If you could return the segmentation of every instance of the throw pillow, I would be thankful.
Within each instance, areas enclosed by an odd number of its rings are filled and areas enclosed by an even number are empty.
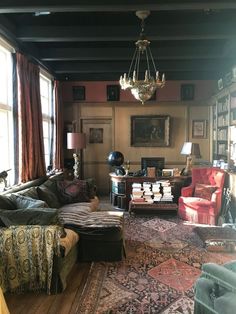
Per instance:
[[[210,202],[213,193],[216,191],[217,187],[218,186],[214,186],[202,184],[196,183],[195,187],[194,196],[197,197],[209,200]]]
[[[65,204],[79,202],[89,202],[90,200],[88,193],[88,185],[86,181],[84,180],[77,180],[71,181],[65,180],[63,181],[58,181],[57,183],[57,187],[60,194],[60,198],[61,202]]]
[[[12,194],[9,195],[10,200],[15,204],[16,208],[17,209],[34,208],[41,208],[48,207],[47,203],[41,200],[35,199],[17,194],[12,193]]]
[[[8,227],[11,225],[48,225],[53,224],[60,225],[60,223],[58,217],[58,211],[57,209],[47,208],[28,208],[26,209],[18,209],[13,211],[11,210],[4,210],[0,211],[0,220]]]
[[[47,203],[49,207],[54,208],[59,208],[61,205],[59,200],[56,194],[51,191],[50,189],[45,186],[40,186],[36,188],[38,193],[39,199],[45,201]]]
[[[3,209],[11,210],[16,209],[16,205],[15,204],[9,197],[4,195],[0,195],[0,208]]]

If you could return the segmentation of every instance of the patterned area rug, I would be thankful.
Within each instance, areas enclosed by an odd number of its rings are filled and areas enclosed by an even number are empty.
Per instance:
[[[131,216],[125,214],[126,259],[120,262],[108,263],[92,263],[91,270],[81,298],[79,313],[88,314],[102,314],[141,313],[188,314],[193,313],[194,302],[193,300],[194,294],[193,285],[201,273],[201,264],[208,262],[223,263],[236,258],[235,254],[218,253],[208,252],[203,246],[202,242],[198,236],[194,231],[194,225],[185,225],[183,221],[174,216]]]

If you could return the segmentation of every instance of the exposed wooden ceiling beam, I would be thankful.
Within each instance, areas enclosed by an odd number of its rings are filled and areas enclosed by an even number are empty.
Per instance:
[[[99,61],[118,60],[116,61],[122,60],[131,61],[132,55],[135,49],[121,48],[111,48],[106,47],[102,48],[54,48],[40,49],[39,53],[40,55],[40,59],[46,61],[58,61],[95,60]],[[187,45],[171,49],[170,47],[162,48],[158,48],[152,49],[152,53],[155,60],[182,60],[205,59],[214,59],[223,58],[222,47],[218,47],[215,45],[201,47],[185,46]]]
[[[112,72],[123,73],[128,71],[129,67],[129,62],[111,62],[113,61],[107,62],[80,62],[77,61],[73,62],[51,62],[51,66],[55,69],[55,73],[77,73],[75,72],[84,73],[91,73],[108,72],[106,73]],[[174,72],[177,71],[214,71],[216,68],[216,63],[218,71],[226,69],[231,66],[231,60],[218,60],[218,61],[206,60],[199,60],[199,62],[195,61],[162,61],[158,62],[158,68],[161,72],[170,71]]]
[[[79,1],[80,3],[76,3],[77,1],[58,1],[55,5],[55,1],[35,1],[37,0],[32,1],[30,0],[26,1],[12,0],[1,0],[0,7],[0,13],[12,13],[35,12],[39,11],[62,12],[123,12],[140,10],[163,11],[201,10],[210,10],[231,9],[235,9],[236,5],[235,1],[226,1],[228,0],[220,1],[180,1],[178,2],[173,0],[171,1],[159,1],[159,3],[155,3],[158,1],[138,1],[136,0],[134,4],[126,3],[128,2],[124,0],[114,1],[102,1],[101,0],[99,4],[94,1]]]
[[[123,26],[109,26],[111,27],[95,25],[93,26],[32,26],[28,27],[24,26],[19,28],[17,31],[17,38],[23,41],[40,42],[57,42],[61,41],[70,42],[82,41],[86,42],[95,41],[97,42],[102,41],[135,41],[138,37],[138,28],[129,25]],[[218,39],[236,39],[235,29],[236,23],[228,22],[229,23],[207,24],[188,24],[182,25],[176,24],[156,25],[152,25],[152,27],[146,27],[147,38],[152,41],[171,40],[175,41],[180,40],[198,40],[205,39],[203,40]]]

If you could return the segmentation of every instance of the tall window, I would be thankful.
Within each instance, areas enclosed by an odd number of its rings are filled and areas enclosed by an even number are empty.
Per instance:
[[[40,85],[41,103],[42,107],[43,123],[43,133],[44,141],[45,159],[46,167],[50,166],[52,163],[52,143],[54,128],[53,110],[52,95],[52,83],[51,79],[45,76],[44,74],[40,73]]]
[[[13,125],[12,102],[12,63],[11,52],[13,51],[10,46],[6,43],[0,38],[0,146],[1,150],[0,159],[0,172],[11,169],[8,174],[8,183],[11,184],[14,182],[14,171],[13,132]]]

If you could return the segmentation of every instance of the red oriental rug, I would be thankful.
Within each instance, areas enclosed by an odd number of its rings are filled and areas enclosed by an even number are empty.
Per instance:
[[[201,273],[201,264],[208,262],[213,262],[221,264],[236,258],[236,254],[219,253],[209,252],[205,249],[201,240],[194,230],[195,226],[186,224],[176,216],[130,216],[126,213],[125,218],[126,258],[122,262],[106,263],[92,263],[91,270],[80,301],[80,307],[77,312],[82,314],[103,314],[140,313],[155,314],[159,313],[168,314],[188,314],[193,313],[194,301],[193,302],[194,292],[193,285]]]

